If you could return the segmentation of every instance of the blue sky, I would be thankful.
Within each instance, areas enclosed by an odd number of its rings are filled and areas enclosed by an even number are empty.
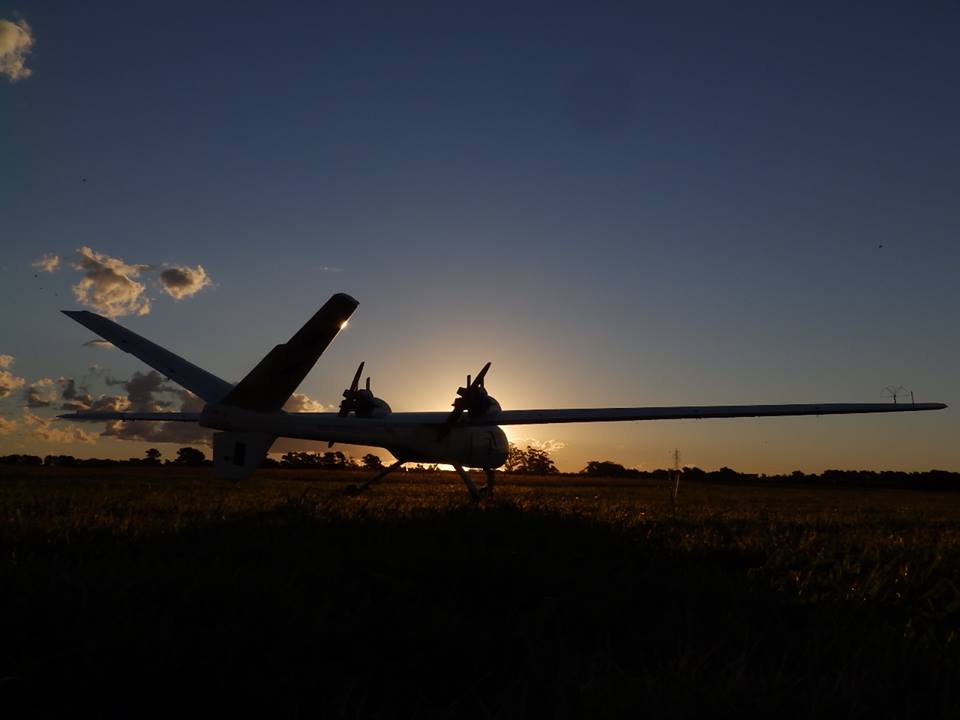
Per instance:
[[[72,268],[78,248],[154,269],[140,277],[152,302],[150,314],[117,319],[228,379],[238,379],[275,343],[288,337],[332,292],[347,291],[361,301],[359,313],[300,389],[318,402],[335,404],[361,358],[373,376],[375,390],[397,410],[444,408],[464,375],[493,360],[488,386],[505,407],[537,407],[883,400],[884,385],[905,384],[923,400],[960,403],[959,95],[960,9],[952,3],[517,4],[297,4],[187,3],[0,4],[0,18],[27,23],[34,42],[25,61],[32,74],[14,82],[0,75],[2,313],[0,349],[24,384],[0,401],[0,416],[15,425],[0,439],[0,452],[69,450],[82,454],[141,454],[143,444],[114,438],[63,444],[40,422],[23,420],[23,392],[32,381],[86,376],[91,395],[121,392],[102,382],[146,369],[116,352],[81,346],[90,336],[55,311],[78,306],[70,289],[83,275]],[[663,466],[676,446],[688,463],[763,471],[833,467],[960,468],[955,409],[923,415],[656,423],[519,429],[512,437],[554,441],[563,470],[600,458],[647,467]],[[178,301],[163,292],[158,273],[166,267],[203,268],[212,284]],[[60,269],[47,275],[30,266],[45,252],[62,257]],[[29,410],[43,420],[53,405]]]

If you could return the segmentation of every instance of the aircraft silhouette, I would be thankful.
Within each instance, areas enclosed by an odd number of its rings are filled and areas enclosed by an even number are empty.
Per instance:
[[[191,421],[216,431],[213,436],[214,467],[218,476],[238,482],[257,469],[277,437],[345,443],[387,449],[397,461],[354,489],[364,489],[407,462],[447,463],[454,466],[474,499],[493,493],[496,469],[507,461],[508,443],[501,425],[629,421],[667,419],[847,414],[945,409],[942,403],[817,404],[504,410],[484,387],[490,362],[458,389],[450,412],[392,412],[388,404],[373,395],[368,379],[363,389],[359,386],[364,364],[360,365],[336,412],[287,413],[282,407],[356,309],[358,301],[343,293],[332,296],[290,340],[273,348],[237,385],[231,384],[104,317],[88,311],[62,311],[66,315],[198,396],[206,403],[202,412],[80,412],[58,416],[70,420],[105,421]],[[478,488],[464,468],[481,468],[486,472],[487,486]]]

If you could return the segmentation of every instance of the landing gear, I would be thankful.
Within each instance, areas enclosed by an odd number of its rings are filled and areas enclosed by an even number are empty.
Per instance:
[[[492,498],[495,485],[495,471],[491,469],[485,469],[485,473],[487,482],[483,487],[478,487],[462,465],[453,465],[464,482],[473,500],[478,501],[484,498]],[[346,494],[354,495],[358,494],[404,464],[405,460],[397,460],[396,462],[380,471],[376,475],[360,484],[349,484],[345,490]]]
[[[464,468],[459,465],[453,465],[457,472],[463,480],[472,498],[477,501],[484,498],[491,498],[495,485],[495,471],[492,469],[485,469],[487,483],[482,487],[478,488]]]
[[[388,467],[382,470],[376,475],[360,484],[352,484],[347,486],[346,491],[347,494],[357,494],[376,482],[382,479],[387,475],[401,466],[405,462],[402,460],[398,460]]]
[[[475,500],[479,500],[481,497],[481,493],[469,475],[461,465],[454,465],[454,468],[463,480],[471,496]]]
[[[487,468],[485,471],[487,482],[484,488],[485,494],[488,498],[492,498],[495,485],[495,470],[491,468]]]

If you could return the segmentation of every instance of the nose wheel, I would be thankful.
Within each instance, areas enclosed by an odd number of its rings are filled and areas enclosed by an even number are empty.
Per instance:
[[[485,491],[485,496],[492,499],[495,485],[495,470],[491,468],[487,468],[485,471],[487,482],[485,486],[482,490]]]

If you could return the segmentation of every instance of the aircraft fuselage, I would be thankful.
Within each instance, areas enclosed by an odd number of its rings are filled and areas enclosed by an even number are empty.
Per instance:
[[[342,443],[384,448],[398,459],[410,462],[451,464],[477,468],[494,469],[502,466],[507,460],[508,441],[502,429],[494,424],[453,427],[441,440],[437,424],[400,425],[383,422],[384,418],[351,418],[353,422],[331,422],[331,413],[292,413],[278,412],[262,413],[220,404],[209,403],[204,409],[199,424],[204,427],[227,432],[261,433],[278,437]]]

